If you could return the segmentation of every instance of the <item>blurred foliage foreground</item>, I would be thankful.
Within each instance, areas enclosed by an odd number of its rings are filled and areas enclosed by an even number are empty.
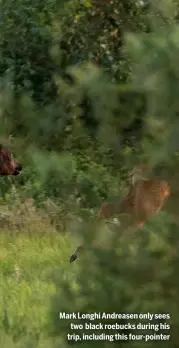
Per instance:
[[[178,347],[179,319],[178,315],[179,299],[178,205],[179,201],[178,179],[179,167],[178,157],[179,143],[178,129],[179,91],[179,77],[178,62],[179,50],[178,1],[162,1],[157,5],[151,1],[151,9],[146,6],[142,16],[139,6],[136,11],[131,4],[123,6],[123,13],[116,2],[108,2],[116,6],[114,11],[110,9],[117,24],[121,13],[126,16],[127,29],[137,28],[138,33],[125,35],[125,46],[119,50],[126,57],[126,64],[117,69],[116,41],[106,53],[104,67],[101,50],[98,58],[101,62],[101,69],[85,61],[90,61],[90,52],[84,50],[84,61],[68,68],[66,77],[62,72],[62,58],[66,54],[61,41],[65,21],[61,22],[62,17],[68,19],[67,36],[73,31],[67,46],[74,47],[75,31],[81,34],[85,19],[96,14],[98,19],[101,12],[102,24],[105,19],[101,3],[99,12],[98,2],[84,2],[81,9],[78,1],[69,2],[67,7],[57,9],[52,2],[22,5],[20,1],[1,3],[3,11],[0,20],[0,46],[1,92],[0,135],[6,138],[11,134],[10,142],[18,158],[24,165],[24,174],[11,180],[1,177],[0,248],[0,347],[64,348],[73,345],[103,347],[127,345],[131,347]],[[96,210],[104,199],[123,195],[127,189],[126,172],[139,161],[144,162],[153,170],[153,174],[169,181],[172,192],[164,212],[146,224],[144,230],[129,233],[110,223],[97,223],[95,217]],[[159,320],[171,326],[170,330],[142,331],[153,335],[163,332],[170,335],[170,341],[152,340],[147,342],[143,340],[81,341],[67,340],[67,334],[79,334],[79,329],[70,330],[71,320],[61,320],[59,312],[99,313],[165,313],[170,315],[170,319]],[[69,257],[81,238],[85,238],[86,252],[73,264],[69,264]],[[122,85],[117,84],[114,79],[103,74],[103,70],[110,71],[111,55],[114,60],[111,70],[128,76]],[[67,52],[77,58],[84,42],[79,34],[81,41],[75,42],[76,50]],[[117,36],[117,42],[121,40],[116,31],[112,38],[108,32],[100,50]],[[105,322],[122,324],[130,321],[117,319]],[[120,331],[121,337],[132,333],[129,329]],[[73,17],[73,27],[69,23],[68,10]],[[72,323],[84,325],[84,320],[78,319]],[[46,59],[46,51],[51,52],[51,58]],[[92,45],[94,58],[97,47]],[[134,19],[142,25],[132,25]],[[105,330],[105,334],[113,334],[112,330]],[[98,239],[99,234],[99,239],[92,248],[92,241]],[[132,334],[138,334],[139,330],[133,330]],[[126,130],[129,138],[126,143]],[[72,60],[66,56],[66,62]],[[85,50],[89,47],[85,42]],[[100,331],[93,329],[96,334]]]

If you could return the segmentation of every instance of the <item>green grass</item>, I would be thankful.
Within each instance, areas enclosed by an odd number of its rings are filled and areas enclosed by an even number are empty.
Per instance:
[[[54,283],[55,277],[55,272],[60,272],[62,279],[66,277],[66,273],[70,277],[70,266],[69,262],[70,248],[68,237],[57,233],[51,228],[44,225],[44,229],[49,230],[49,232],[38,234],[37,229],[31,232],[24,230],[20,233],[15,232],[11,233],[7,230],[1,231],[0,242],[0,328],[5,331],[10,335],[20,336],[26,334],[44,333],[45,329],[48,324],[48,314],[51,297],[55,292],[56,288]]]
[[[172,230],[172,240],[170,241],[167,227],[169,223],[167,215],[163,214],[147,224],[143,232],[136,232],[134,238],[125,234],[121,236],[119,245],[115,244],[115,251],[110,241],[116,230],[109,224],[90,225],[89,223],[82,225],[79,234],[86,232],[86,239],[85,244],[89,252],[84,253],[83,257],[73,264],[69,264],[69,258],[74,249],[75,230],[72,225],[67,234],[58,233],[56,229],[46,220],[41,219],[37,220],[35,215],[29,221],[18,230],[13,227],[0,228],[0,348],[56,348],[68,346],[65,340],[65,333],[70,329],[62,326],[69,323],[58,323],[58,315],[60,310],[69,312],[82,307],[88,313],[88,301],[92,304],[92,308],[100,308],[100,302],[105,311],[109,312],[107,299],[112,291],[111,299],[112,305],[117,306],[119,312],[125,298],[122,290],[128,283],[124,293],[130,295],[137,289],[140,298],[140,289],[138,289],[138,282],[145,283],[143,272],[147,275],[150,269],[154,267],[157,284],[154,276],[154,286],[160,284],[160,276],[165,276],[172,265],[170,265],[171,260],[170,251],[178,238],[178,228]],[[87,237],[92,237],[98,232],[97,248],[92,255]],[[56,334],[54,338],[50,338],[51,327]],[[160,289],[155,288],[155,293],[158,291],[162,300]],[[119,277],[110,272],[115,269]],[[111,288],[111,279],[114,285]],[[156,301],[159,303],[159,296]],[[148,292],[148,282],[146,289]],[[153,281],[151,285],[153,290]],[[104,251],[102,246],[104,243]]]

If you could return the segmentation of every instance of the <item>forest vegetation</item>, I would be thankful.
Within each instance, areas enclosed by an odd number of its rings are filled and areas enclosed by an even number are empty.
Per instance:
[[[179,100],[179,0],[173,0],[120,0],[75,0],[55,1],[5,0],[0,5],[0,142],[11,149],[15,157],[23,166],[23,172],[17,177],[0,177],[0,348],[67,348],[73,344],[77,347],[119,347],[142,348],[146,345],[151,348],[179,347],[178,330],[179,280],[178,276],[179,256]],[[79,329],[70,330],[70,320],[60,320],[59,312],[73,313],[150,313],[167,314],[171,317],[160,322],[170,324],[170,330],[164,330],[171,340],[153,340],[146,342],[142,340],[86,341],[77,342],[66,339],[69,333],[79,334]],[[149,168],[148,176],[168,181],[171,189],[171,194],[161,212],[147,222],[142,229],[130,233],[112,221],[96,220],[97,213],[103,201],[123,198],[129,187],[128,173],[140,162]],[[82,240],[85,240],[86,253],[70,265],[69,257]],[[129,319],[108,319],[107,323],[127,323]],[[132,333],[129,329],[120,331],[122,335]],[[84,319],[78,319],[74,323],[84,325]],[[110,330],[102,330],[106,334],[112,334]],[[159,333],[151,330],[152,335]],[[99,330],[92,330],[95,335]]]

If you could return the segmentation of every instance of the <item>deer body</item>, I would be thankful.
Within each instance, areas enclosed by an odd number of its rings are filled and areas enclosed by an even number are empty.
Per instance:
[[[8,176],[12,175],[14,176],[19,175],[22,169],[22,165],[19,163],[17,163],[12,154],[9,150],[5,148],[0,144],[0,176]]]
[[[123,201],[121,207],[121,212],[126,213],[133,215],[138,220],[146,221],[146,220],[159,212],[162,208],[165,200],[170,194],[170,189],[168,183],[164,181],[154,180],[141,180],[136,183],[130,190],[128,194]]]
[[[136,226],[139,228],[142,228],[145,222],[150,218],[160,212],[163,206],[165,201],[170,194],[170,187],[168,183],[163,180],[151,179],[147,179],[142,176],[142,169],[139,165],[133,169],[132,173],[131,182],[128,193],[125,198],[114,203],[103,203],[100,208],[98,214],[99,218],[111,218],[121,214],[127,214],[134,218]],[[77,252],[81,250],[81,246],[79,250],[78,247],[76,251],[71,258],[71,262],[77,258]]]
[[[99,211],[99,217],[108,218],[124,213],[131,215],[135,219],[137,224],[143,223],[151,217],[156,214],[161,210],[163,206],[165,201],[170,194],[170,189],[169,185],[166,181],[162,180],[152,180],[140,179],[131,186],[128,193],[124,199],[118,205],[109,203],[103,203]]]

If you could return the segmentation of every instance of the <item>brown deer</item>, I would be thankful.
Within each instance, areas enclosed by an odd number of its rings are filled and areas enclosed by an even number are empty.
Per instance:
[[[13,157],[12,153],[7,149],[5,148],[0,144],[0,176],[4,176],[15,175],[21,174],[20,173],[22,169],[22,165],[21,164],[16,162],[16,161]]]
[[[164,180],[152,179],[148,179],[143,176],[143,171],[144,167],[142,165],[138,165],[131,171],[130,176],[130,185],[128,193],[124,199],[116,203],[103,203],[100,208],[98,214],[98,218],[104,218],[108,219],[122,214],[127,214],[133,217],[135,223],[138,228],[142,228],[147,220],[156,214],[162,209],[164,202],[170,194],[170,187],[168,183]],[[80,245],[70,259],[70,262],[72,262],[77,258],[77,254],[84,248]]]
[[[144,223],[151,217],[156,214],[161,210],[166,199],[170,194],[170,187],[168,183],[164,180],[152,179],[148,179],[143,176],[143,166],[139,165],[132,170],[130,174],[131,178],[131,182],[130,187],[128,193],[124,199],[118,204],[106,203],[102,204],[99,210],[99,217],[109,218],[122,213],[132,215],[135,220],[138,227],[143,227]]]

